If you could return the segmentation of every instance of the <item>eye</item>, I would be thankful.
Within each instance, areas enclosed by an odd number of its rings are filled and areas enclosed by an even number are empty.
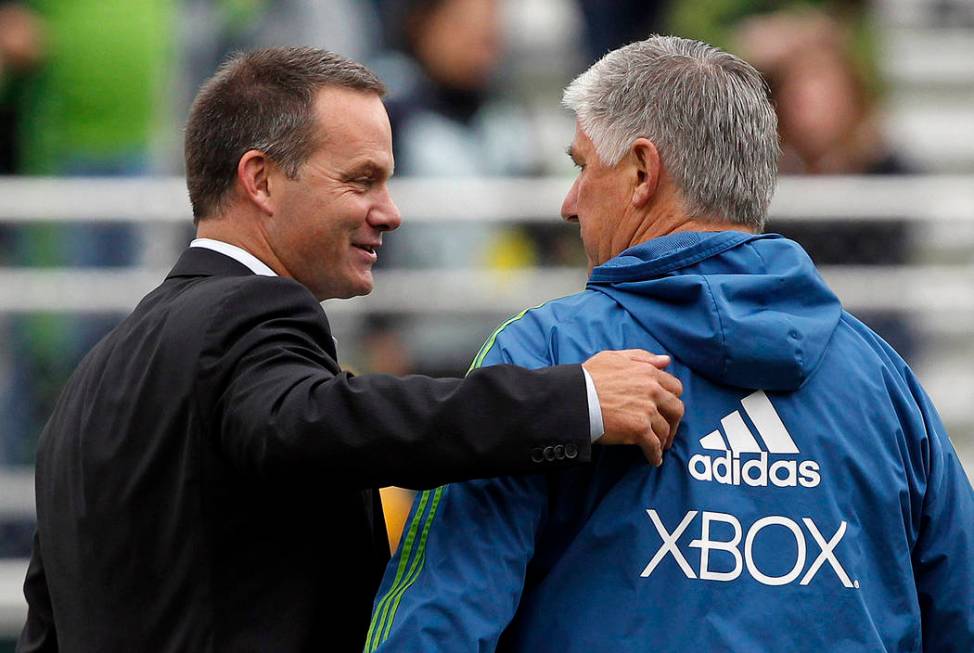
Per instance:
[[[374,177],[359,177],[352,180],[354,184],[358,185],[365,189],[370,189],[374,185],[375,181]]]

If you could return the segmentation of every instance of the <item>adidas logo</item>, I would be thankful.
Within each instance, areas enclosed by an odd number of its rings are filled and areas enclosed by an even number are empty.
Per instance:
[[[720,427],[700,439],[700,446],[705,450],[725,452],[721,455],[695,454],[688,461],[688,471],[695,480],[738,486],[743,484],[754,487],[817,487],[821,480],[819,464],[813,460],[797,460],[799,450],[764,391],[759,390],[741,400],[743,410],[757,431],[763,443],[763,448],[744,420],[740,411],[734,411],[722,419]]]

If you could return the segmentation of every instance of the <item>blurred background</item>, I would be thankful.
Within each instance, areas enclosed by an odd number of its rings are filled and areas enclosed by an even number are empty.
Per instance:
[[[564,150],[573,137],[573,117],[559,107],[561,89],[604,52],[655,32],[703,39],[745,57],[766,75],[779,114],[783,171],[768,228],[803,243],[847,307],[892,343],[911,364],[938,406],[969,472],[974,476],[974,0],[219,0],[33,0],[0,3],[0,367],[0,651],[10,650],[25,615],[21,589],[33,528],[33,459],[36,441],[62,385],[83,354],[161,280],[194,233],[182,174],[181,129],[195,90],[233,50],[270,45],[310,45],[333,50],[368,63],[386,80],[397,164],[393,192],[405,219],[402,229],[386,238],[372,296],[326,303],[345,366],[359,372],[462,374],[485,337],[510,313],[583,288],[585,267],[576,227],[561,223],[557,213],[574,171]],[[384,491],[393,540],[408,506],[408,492]]]

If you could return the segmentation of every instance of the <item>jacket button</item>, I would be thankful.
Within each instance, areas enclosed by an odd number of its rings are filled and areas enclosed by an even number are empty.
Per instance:
[[[559,444],[554,447],[554,453],[557,460],[565,460],[565,447]]]
[[[531,460],[536,463],[541,463],[544,459],[544,454],[541,448],[533,448],[531,451]]]
[[[565,457],[570,460],[577,458],[578,454],[578,450],[576,444],[570,443],[564,446],[565,453]]]
[[[545,446],[543,453],[545,460],[549,461],[553,461],[555,459],[554,446]]]

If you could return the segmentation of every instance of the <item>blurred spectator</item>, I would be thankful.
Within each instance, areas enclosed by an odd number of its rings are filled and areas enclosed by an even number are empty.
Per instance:
[[[167,135],[171,151],[167,155],[175,168],[183,166],[182,137],[182,128],[185,123],[193,97],[201,85],[230,53],[253,46],[257,25],[263,20],[269,5],[269,0],[183,0],[178,14],[176,27],[180,46],[178,80],[178,95],[173,100],[174,119],[173,132]]]
[[[22,172],[29,174],[121,174],[142,172],[147,165],[148,151],[171,58],[173,4],[164,0],[36,0],[28,4],[36,13],[48,38],[43,64],[25,81],[20,105],[29,111],[30,120],[22,123],[20,144],[23,159]]]
[[[908,172],[908,168],[890,150],[883,137],[874,93],[858,68],[849,48],[850,36],[841,24],[818,10],[773,13],[747,19],[735,30],[736,49],[765,75],[772,90],[779,118],[783,155],[781,163],[782,171],[787,174],[892,174]]]
[[[397,174],[428,176],[472,176],[529,174],[539,172],[537,150],[523,111],[515,102],[502,96],[495,83],[503,61],[504,47],[500,4],[498,0],[402,0],[383,4],[388,41],[395,49],[376,64],[390,88],[387,104],[393,127]]]
[[[731,50],[735,44],[735,31],[742,22],[749,17],[802,10],[815,9],[834,18],[843,25],[848,27],[853,36],[852,48],[859,63],[873,68],[875,53],[873,45],[873,31],[869,11],[870,0],[680,0],[670,4],[671,9],[667,14],[666,23],[668,31],[685,35],[707,36],[709,42]]]
[[[17,106],[12,95],[12,83],[21,75],[37,66],[42,59],[44,51],[44,37],[42,24],[34,12],[17,3],[5,2],[0,5],[0,126],[0,174],[13,174],[17,167],[17,152],[16,143],[18,120]]]
[[[374,9],[369,3],[357,0],[274,0],[264,0],[264,4],[268,6],[257,26],[254,44],[259,47],[298,45],[322,48],[354,58],[363,58],[372,54],[378,43],[378,27]]]
[[[632,42],[644,39],[651,34],[661,31],[661,24],[673,0],[584,0],[578,0],[586,30],[586,38],[590,62],[594,62],[610,51]]]
[[[137,175],[147,171],[151,140],[158,123],[157,114],[170,66],[173,4],[164,0],[37,0],[25,3],[8,3],[4,10],[18,12],[22,32],[43,34],[43,40],[19,37],[14,42],[36,42],[32,47],[20,46],[21,61],[29,61],[34,67],[17,81],[15,100],[19,117],[16,173],[35,175]],[[31,463],[34,441],[63,383],[82,355],[116,322],[113,316],[74,318],[35,314],[14,320],[8,340],[13,355],[12,376],[5,390],[3,439],[0,443],[0,462]],[[15,266],[124,266],[134,263],[138,255],[137,230],[131,225],[100,224],[77,226],[42,224],[16,228],[6,257]]]
[[[537,171],[536,152],[521,108],[509,98],[504,98],[495,84],[503,61],[504,49],[500,3],[496,0],[407,0],[398,4],[401,20],[399,34],[393,37],[400,54],[393,62],[382,62],[400,75],[390,75],[390,94],[387,102],[397,148],[397,171],[407,175],[458,176],[530,174]]]
[[[929,15],[931,24],[942,27],[963,27],[969,29],[974,28],[974,5],[968,0],[932,0],[929,4]]]
[[[374,68],[390,87],[386,102],[392,125],[397,176],[450,177],[518,176],[541,173],[541,153],[526,110],[520,103],[505,94],[501,78],[505,49],[501,0],[388,0],[378,3],[388,49],[373,62]],[[394,267],[459,268],[480,267],[510,269],[534,264],[537,260],[535,243],[523,230],[482,223],[434,224],[413,223],[407,215],[403,227],[385,240],[379,265]],[[482,325],[473,320],[429,326],[451,340],[457,330],[479,337]],[[395,326],[401,333],[428,334],[430,330],[401,322]],[[454,360],[448,370],[455,373],[465,370],[469,360]],[[408,341],[406,347],[415,348],[418,342]]]
[[[779,129],[782,149],[781,172],[787,174],[871,175],[876,174],[906,174],[914,171],[891,149],[883,136],[876,83],[870,83],[854,54],[852,26],[842,23],[819,10],[808,8],[749,17],[732,32],[737,51],[764,73],[771,89],[779,119]],[[802,243],[817,264],[893,265],[906,263],[910,256],[911,238],[906,220],[890,220],[866,226],[851,220],[835,220],[824,224],[798,221],[772,225],[773,229]],[[900,315],[883,312],[863,312],[860,316],[895,347],[908,361],[916,355],[916,341],[907,322]]]
[[[381,4],[389,52],[377,60],[374,67],[390,86],[386,103],[392,124],[397,175],[437,177],[517,176],[541,173],[540,151],[525,110],[516,101],[503,95],[497,83],[504,57],[502,10],[500,0],[390,0]],[[385,263],[405,266],[460,267],[500,264],[514,268],[535,263],[533,246],[521,231],[482,224],[446,225],[407,225],[389,241]]]
[[[352,0],[184,0],[179,15],[178,31],[181,43],[182,69],[180,73],[180,96],[177,101],[175,122],[180,126],[185,122],[192,99],[200,86],[216,67],[234,51],[277,46],[308,46],[326,49],[357,59],[371,54],[378,41],[375,10],[369,3]],[[180,134],[175,140],[171,157],[182,166],[182,138]]]
[[[359,349],[363,357],[362,365],[364,373],[377,373],[404,376],[417,373],[412,359],[396,325],[395,316],[390,314],[370,314],[365,318],[360,339]]]

